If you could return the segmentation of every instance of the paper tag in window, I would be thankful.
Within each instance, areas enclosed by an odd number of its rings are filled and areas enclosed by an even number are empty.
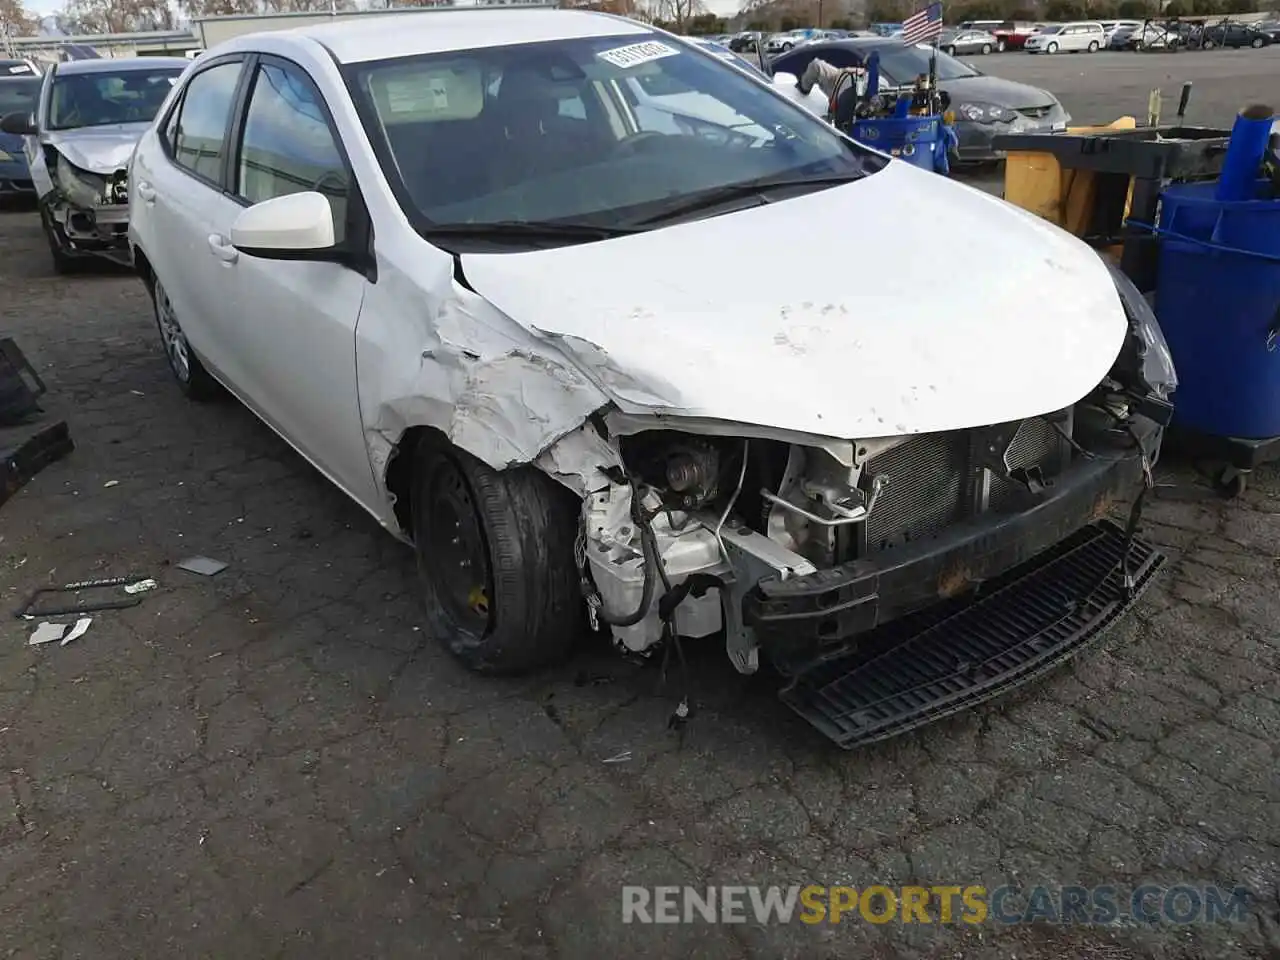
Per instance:
[[[679,50],[659,41],[646,41],[600,52],[595,55],[599,58],[620,68],[629,68],[663,58],[680,54]]]
[[[384,87],[388,109],[393,113],[431,113],[449,111],[449,99],[447,86],[442,78],[424,78],[418,77],[408,81],[387,80]]]

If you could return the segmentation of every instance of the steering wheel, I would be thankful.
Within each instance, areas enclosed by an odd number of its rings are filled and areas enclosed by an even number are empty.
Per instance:
[[[628,155],[636,153],[644,149],[643,145],[647,143],[653,143],[656,139],[665,138],[666,134],[656,131],[646,131],[642,130],[629,135],[618,141],[614,148],[616,152],[623,153]]]

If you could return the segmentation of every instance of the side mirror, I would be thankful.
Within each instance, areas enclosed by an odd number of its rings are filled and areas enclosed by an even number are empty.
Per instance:
[[[38,131],[35,122],[34,114],[17,112],[5,115],[0,121],[0,131],[12,135],[27,136],[36,135]]]
[[[231,228],[231,244],[245,254],[263,258],[287,260],[342,260],[346,252],[335,245],[333,215],[329,200],[321,193],[309,191],[272,198],[250,206],[237,217]]]

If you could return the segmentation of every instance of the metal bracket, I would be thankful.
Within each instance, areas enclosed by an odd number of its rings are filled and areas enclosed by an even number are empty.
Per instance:
[[[808,560],[746,526],[735,525],[722,528],[721,536],[734,571],[733,579],[725,578],[728,594],[723,603],[727,654],[737,670],[745,675],[757,672],[759,665],[759,646],[754,629],[745,625],[742,612],[745,598],[761,579],[777,577],[783,579],[815,573],[817,568]]]

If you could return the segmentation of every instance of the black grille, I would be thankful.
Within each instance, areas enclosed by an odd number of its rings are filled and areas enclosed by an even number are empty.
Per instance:
[[[888,484],[879,497],[867,523],[867,541],[869,550],[873,552],[934,535],[961,517],[965,495],[968,452],[968,442],[965,432],[916,436],[870,460],[866,471],[869,477],[888,476]]]
[[[1054,108],[1050,105],[1045,106],[1017,108],[1017,112],[1026,117],[1036,119],[1042,118],[1048,115]]]

